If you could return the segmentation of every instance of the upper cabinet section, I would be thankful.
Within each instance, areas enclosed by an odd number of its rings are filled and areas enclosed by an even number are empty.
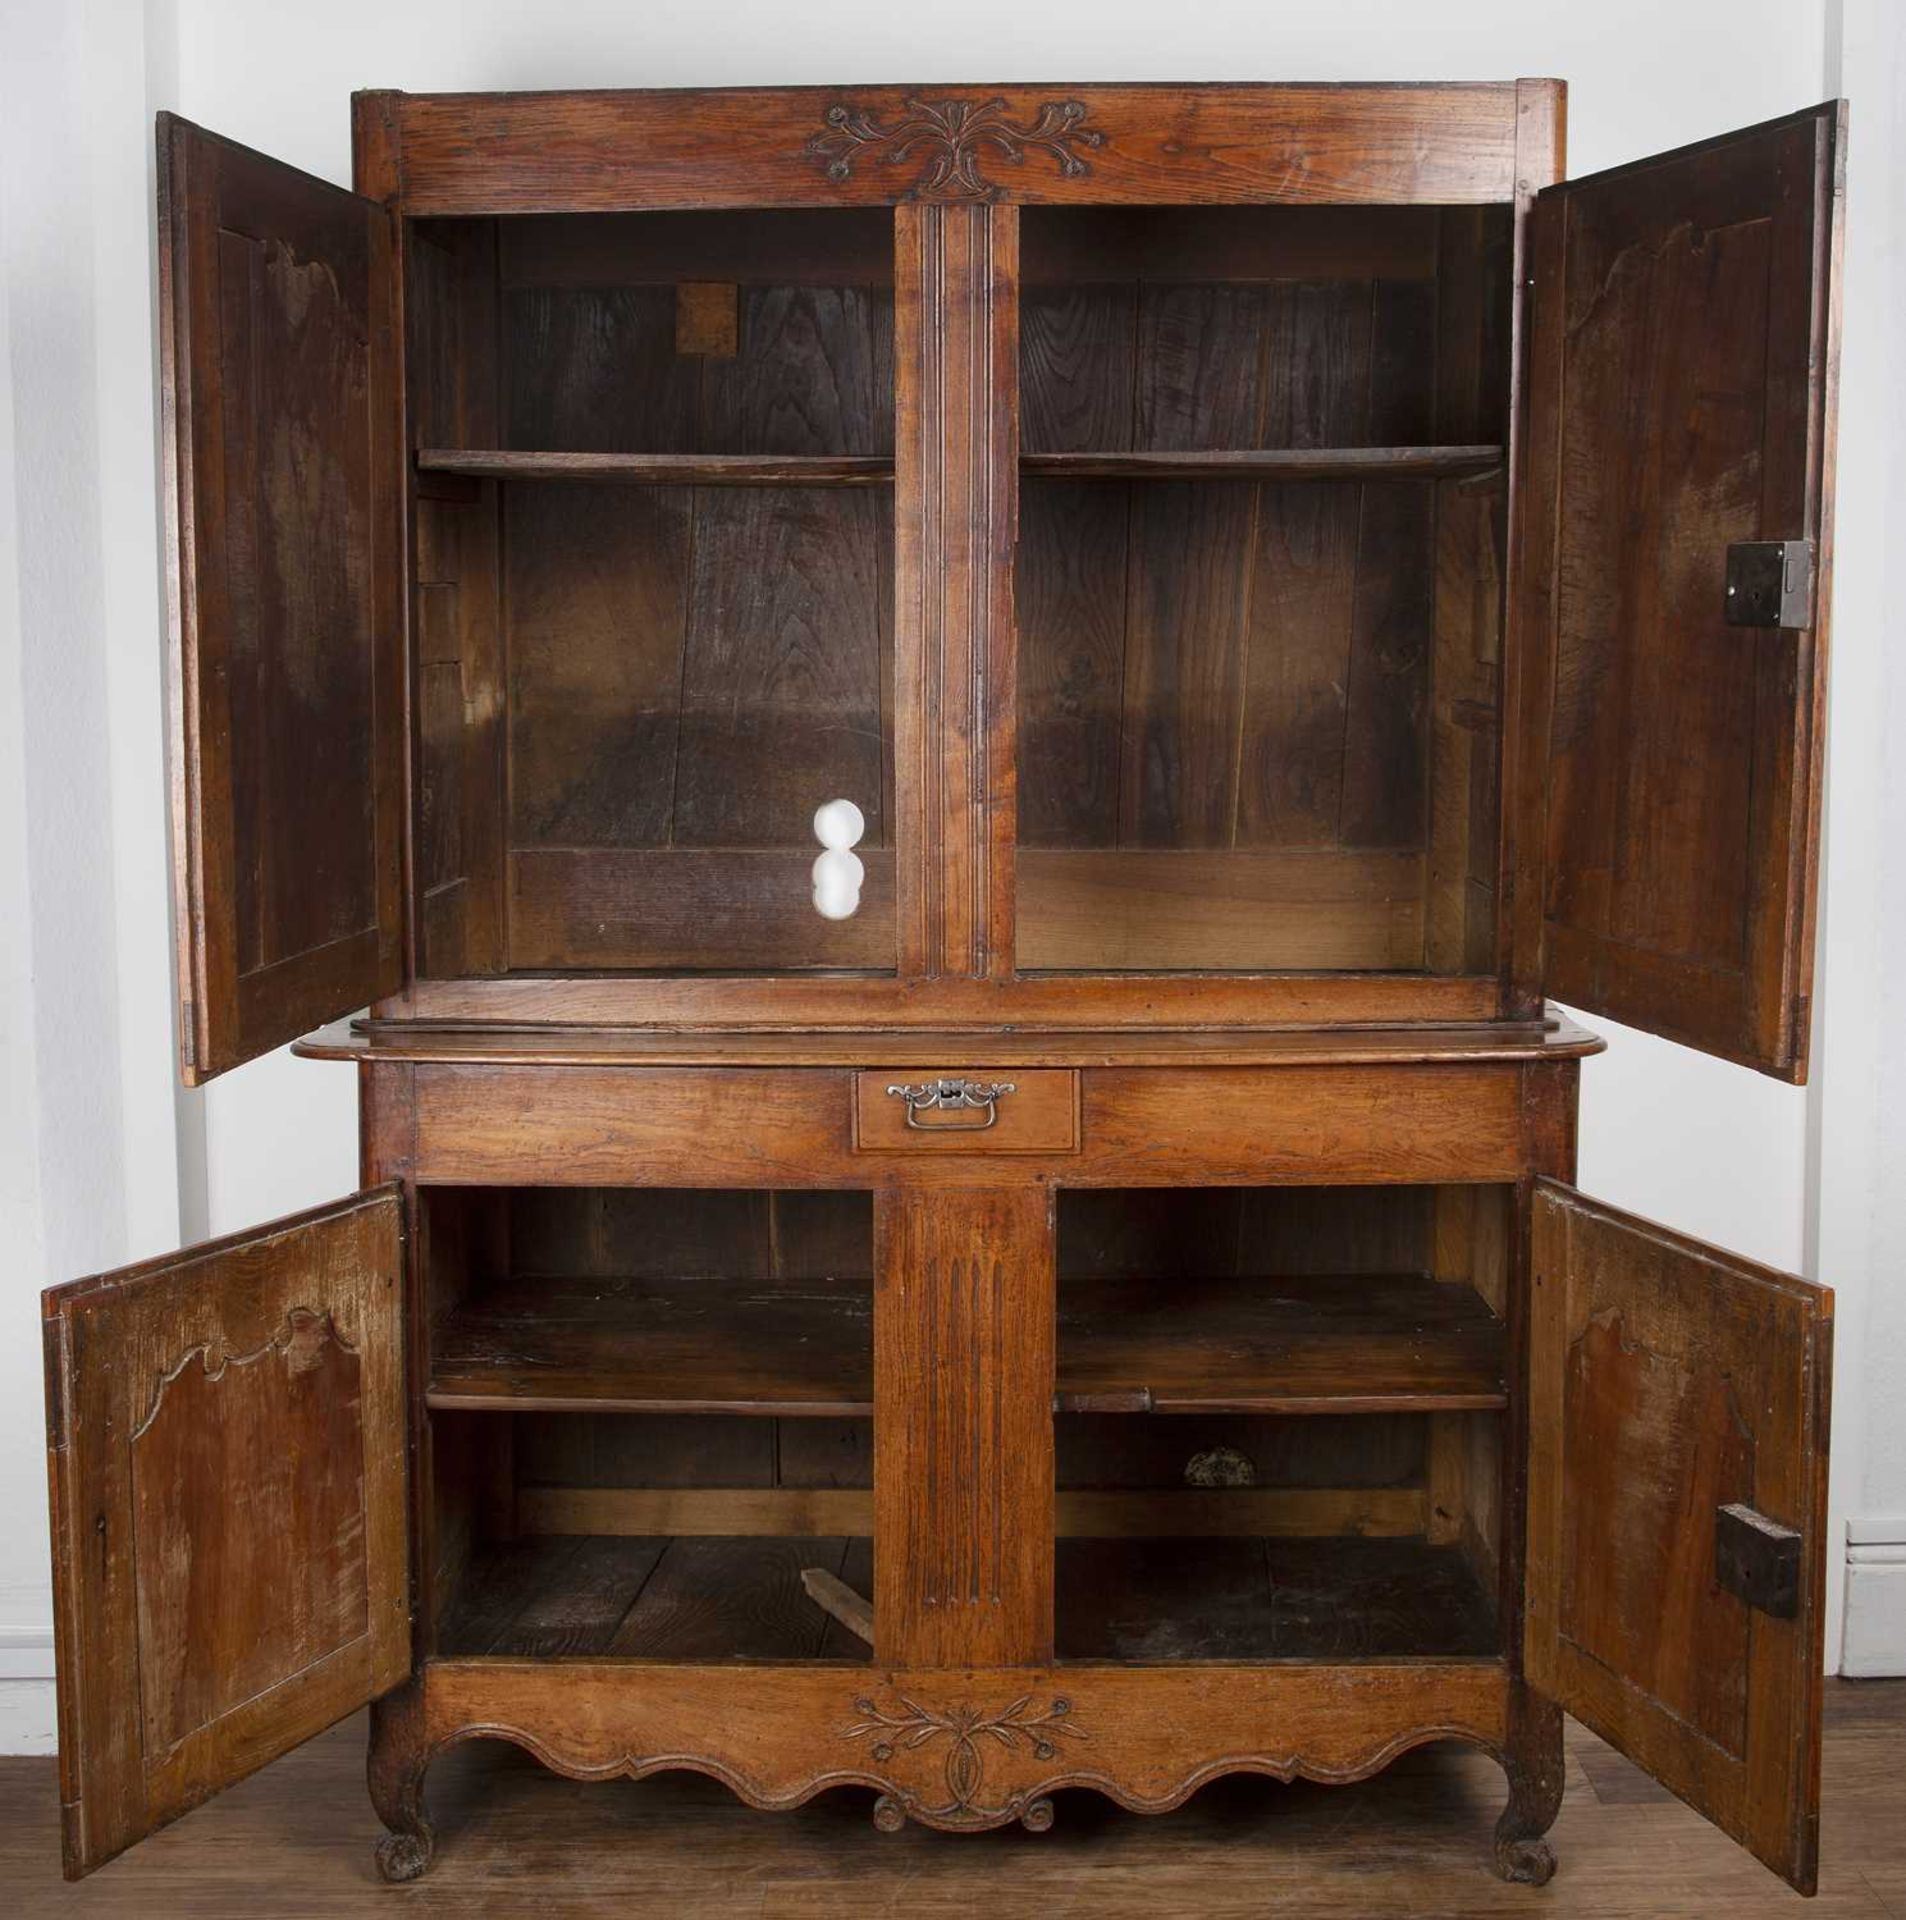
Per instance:
[[[1493,966],[1502,551],[1513,225],[1509,208],[1024,209],[1020,362],[1022,477],[1018,551],[1018,960],[1022,968],[1085,972],[1337,970],[1478,973]]]
[[[408,233],[411,437],[415,451],[420,963],[424,975],[497,972],[891,970],[895,963],[893,781],[894,232],[888,212],[646,214],[413,222]],[[852,803],[839,830],[846,885],[817,905],[815,812],[836,799]]]
[[[395,989],[402,983],[403,525],[397,330],[391,220],[380,206],[164,114],[158,122],[160,306],[171,633],[171,759],[183,1073],[195,1084]]]
[[[1792,1078],[1804,1070],[1820,765],[1841,121],[1831,108],[1561,187],[1559,86],[888,89],[357,98],[358,198],[168,122],[165,292],[178,555],[180,865],[190,1073],[202,1077],[366,1000],[417,1017],[712,1025],[1240,1026],[1534,1017],[1546,992]]]

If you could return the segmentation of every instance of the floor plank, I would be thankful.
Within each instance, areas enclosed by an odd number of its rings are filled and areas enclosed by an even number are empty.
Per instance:
[[[1502,1801],[1501,1774],[1486,1758],[1444,1746],[1409,1755],[1379,1779],[1346,1789],[1224,1779],[1172,1817],[1129,1816],[1089,1793],[1064,1794],[1054,1832],[949,1838],[911,1829],[891,1838],[873,1832],[866,1793],[840,1792],[787,1815],[754,1814],[713,1783],[687,1775],[583,1787],[557,1778],[507,1746],[474,1745],[445,1756],[430,1777],[441,1842],[432,1874],[407,1889],[381,1888],[370,1868],[378,1828],[363,1794],[363,1722],[346,1723],[72,1888],[58,1882],[57,1787],[51,1761],[0,1759],[0,1883],[8,1916],[155,1916],[538,1915],[541,1920],[652,1913],[681,1917],[962,1916],[991,1911],[1138,1920],[1175,1916],[1519,1915],[1639,1920],[1691,1915],[1899,1920],[1906,1915],[1906,1830],[1899,1783],[1906,1772],[1906,1681],[1829,1684],[1821,1897],[1805,1904],[1693,1814],[1620,1781],[1625,1764],[1580,1729],[1570,1729],[1568,1792],[1555,1836],[1562,1869],[1548,1890],[1505,1887],[1486,1872],[1487,1837]]]

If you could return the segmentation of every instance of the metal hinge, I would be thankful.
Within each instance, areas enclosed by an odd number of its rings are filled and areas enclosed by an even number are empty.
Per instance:
[[[1811,540],[1735,542],[1727,547],[1725,617],[1729,625],[1765,628],[1808,628],[1813,624],[1814,548]]]

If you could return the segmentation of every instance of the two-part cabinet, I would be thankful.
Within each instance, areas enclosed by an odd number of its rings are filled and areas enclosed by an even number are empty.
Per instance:
[[[763,1809],[870,1788],[877,1826],[1046,1827],[1063,1787],[1162,1812],[1226,1770],[1351,1782],[1427,1739],[1469,1740],[1504,1763],[1498,1870],[1545,1880],[1568,1711],[1802,1888],[1815,1879],[1831,1296],[1591,1201],[1572,1187],[1578,1065],[1599,1043],[1545,1008],[1548,995],[1792,1080],[1806,1067],[1822,736],[1843,113],[1830,106],[1581,181],[1563,181],[1560,84],[1127,86],[357,96],[355,193],[163,117],[159,161],[182,1058],[194,1083],[368,1005],[300,1050],[357,1067],[364,1190],[331,1207],[46,1296],[66,1865],[78,1875],[367,1701],[387,1878],[428,1865],[427,1764],[459,1739],[501,1736],[583,1780],[693,1767]]]

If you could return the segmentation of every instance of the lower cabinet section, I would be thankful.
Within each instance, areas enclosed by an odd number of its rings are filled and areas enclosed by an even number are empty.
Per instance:
[[[1505,1169],[1474,1151],[1476,1113],[1461,1114],[1462,1174],[1362,1173],[1367,1115],[1300,1069],[1160,1072],[1160,1120],[1245,1100],[1268,1139],[1299,1111],[1343,1138],[1300,1185],[1248,1151],[1170,1183],[1183,1132],[1107,1159],[1087,1084],[1080,1153],[910,1154],[796,1153],[751,1110],[751,1149],[666,1185],[686,1150],[611,1186],[603,1162],[518,1161],[510,1183],[435,1184],[428,1111],[370,1068],[371,1170],[393,1185],[211,1247],[52,1292],[46,1301],[68,1868],[77,1875],[367,1700],[375,1703],[372,1778],[389,1878],[420,1873],[432,1846],[421,1790],[431,1756],[463,1738],[506,1737],[581,1779],[693,1767],[767,1808],[838,1786],[871,1789],[880,1826],[1046,1826],[1055,1788],[1090,1786],[1133,1810],[1162,1811],[1226,1770],[1349,1782],[1428,1739],[1469,1740],[1501,1759],[1510,1788],[1494,1864],[1509,1879],[1544,1880],[1561,1785],[1560,1712],[1574,1712],[1803,1890],[1815,1871],[1830,1295],[1603,1207],[1543,1172],[1567,1164],[1569,1082],[1478,1066],[1527,1151]]]

